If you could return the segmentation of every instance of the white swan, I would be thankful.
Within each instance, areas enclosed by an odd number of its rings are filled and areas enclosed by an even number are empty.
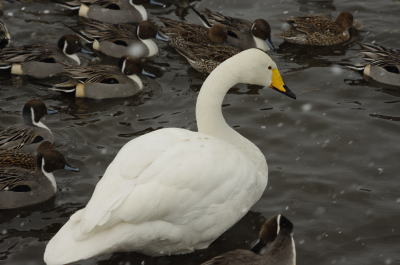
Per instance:
[[[231,87],[238,83],[246,83],[272,87],[291,97],[296,97],[284,84],[276,65],[267,54],[257,49],[249,49],[238,54],[222,63],[206,79],[199,94],[196,107],[196,113],[198,132],[175,128],[161,129],[144,135],[132,140],[123,146],[99,182],[87,206],[73,214],[70,219],[49,242],[44,253],[45,262],[52,265],[69,263],[104,253],[116,251],[135,251],[150,255],[182,254],[205,248],[247,213],[254,203],[259,200],[267,184],[268,175],[266,159],[262,153],[254,144],[227,125],[220,110],[224,96]]]

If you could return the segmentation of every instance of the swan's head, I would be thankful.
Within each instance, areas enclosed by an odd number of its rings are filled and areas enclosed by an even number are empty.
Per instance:
[[[259,49],[254,48],[243,51],[227,60],[231,62],[232,67],[238,68],[240,66],[241,71],[239,75],[239,81],[242,83],[251,84],[269,87],[283,94],[292,98],[296,99],[295,95],[284,83],[280,73],[276,64],[271,58],[268,54]]]

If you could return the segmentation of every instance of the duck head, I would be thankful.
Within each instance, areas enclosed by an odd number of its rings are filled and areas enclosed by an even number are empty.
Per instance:
[[[74,61],[79,65],[81,64],[80,60],[76,53],[82,51],[83,47],[78,36],[74,35],[64,35],[59,39],[58,44],[58,48],[62,51],[64,55],[68,57]]]
[[[156,37],[158,31],[157,26],[153,23],[149,21],[143,21],[141,22],[140,22],[137,28],[137,35],[140,39],[144,40],[148,39],[152,39]]]
[[[213,43],[220,44],[224,43],[227,39],[228,35],[228,31],[226,27],[224,25],[220,24],[216,24],[212,26],[212,27],[208,29],[208,34],[207,32],[208,37]]]
[[[119,67],[121,71],[124,75],[131,76],[139,74],[142,74],[151,77],[155,78],[155,75],[144,70],[143,65],[144,65],[143,60],[137,58],[127,56],[123,57],[119,60]]]
[[[278,235],[293,236],[293,225],[290,220],[280,214],[273,217],[265,222],[262,226],[259,234],[259,238],[256,242],[254,246],[252,247],[252,251],[259,254],[261,251],[263,249],[270,244],[275,241]]]
[[[25,104],[23,108],[22,113],[25,123],[25,124],[39,126],[39,128],[41,123],[40,120],[47,114],[52,114],[51,110],[49,111],[46,106],[41,100],[37,99],[32,99],[25,103]]]
[[[71,167],[66,161],[64,157],[61,153],[54,149],[52,144],[47,141],[43,141],[39,146],[37,150],[38,153],[36,158],[37,160],[37,169],[41,169],[42,173],[46,176],[54,188],[54,192],[56,192],[57,188],[56,182],[53,173],[54,171],[62,169],[78,172],[80,170],[77,168]]]
[[[260,39],[266,43],[271,50],[274,50],[275,48],[272,42],[271,35],[271,29],[270,25],[266,20],[262,19],[256,19],[252,25],[251,30],[252,35],[256,38]]]
[[[349,12],[343,11],[345,12],[341,12],[336,19],[336,24],[338,24],[343,30],[347,30],[353,26],[353,20],[354,22],[353,15]]]

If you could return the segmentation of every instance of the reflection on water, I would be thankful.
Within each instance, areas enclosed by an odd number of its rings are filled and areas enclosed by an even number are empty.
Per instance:
[[[360,34],[347,45],[330,48],[299,47],[283,44],[271,55],[278,64],[286,84],[298,95],[297,101],[291,100],[267,88],[241,85],[235,86],[227,96],[223,108],[227,122],[259,146],[267,158],[269,166],[269,184],[266,192],[250,213],[208,249],[182,256],[152,258],[132,253],[119,253],[98,257],[78,264],[164,264],[199,264],[213,256],[238,247],[247,248],[256,237],[259,227],[263,220],[280,212],[288,216],[294,223],[299,265],[313,263],[321,265],[340,264],[400,264],[400,254],[397,247],[400,242],[400,196],[398,191],[400,114],[400,90],[365,80],[360,74],[345,68],[340,65],[359,62],[359,48],[355,41],[377,42],[389,47],[399,47],[398,15],[400,11],[400,1],[272,1],[203,0],[194,2],[200,9],[205,7],[232,15],[249,18],[265,17],[270,23],[274,34],[279,34],[285,17],[312,13],[336,15],[341,10],[351,10],[364,27]],[[42,257],[46,243],[71,215],[86,204],[97,182],[122,145],[130,139],[159,128],[172,127],[195,129],[194,104],[204,76],[193,71],[180,56],[161,43],[161,55],[151,60],[151,66],[156,68],[158,79],[145,79],[145,94],[132,98],[100,101],[80,99],[49,91],[46,87],[27,78],[0,76],[0,127],[4,128],[21,120],[21,106],[31,97],[41,97],[51,108],[59,110],[59,114],[46,117],[46,124],[54,131],[57,147],[82,171],[77,174],[57,171],[58,195],[49,202],[21,210],[0,212],[0,264],[14,265],[25,264],[43,264]],[[4,6],[4,19],[13,35],[14,43],[25,44],[37,41],[56,41],[60,34],[67,31],[62,23],[73,24],[76,18],[64,13],[50,1],[11,1],[0,1]],[[150,10],[154,14],[176,18],[180,16],[192,22],[199,21],[180,1],[169,1],[169,8]],[[283,41],[274,35],[274,43],[278,44]]]

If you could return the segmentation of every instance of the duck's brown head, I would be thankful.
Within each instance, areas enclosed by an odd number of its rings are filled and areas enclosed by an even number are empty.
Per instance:
[[[228,32],[225,26],[221,24],[216,24],[209,28],[208,30],[208,34],[207,34],[210,41],[217,44],[221,44],[225,42],[228,36]]]
[[[30,125],[38,123],[42,117],[44,117],[48,112],[46,105],[39,99],[32,99],[25,103],[25,104],[22,111],[23,116],[26,124],[30,124]]]
[[[270,25],[266,20],[262,19],[256,19],[253,24],[251,30],[251,31],[254,36],[259,38],[263,40],[270,40],[271,38],[271,29]]]
[[[137,31],[137,34],[140,39],[148,39],[155,38],[158,30],[157,26],[153,23],[149,21],[143,21],[139,23]]]
[[[122,73],[129,76],[129,75],[138,74],[142,72],[143,68],[143,64],[142,60],[133,57],[125,56],[126,57],[122,57],[119,61],[119,67]]]
[[[265,222],[262,226],[260,231],[258,240],[252,249],[256,253],[258,253],[269,244],[276,240],[278,235],[291,235],[293,232],[293,225],[290,220],[280,214],[273,217]]]
[[[353,25],[353,15],[349,12],[343,11],[345,12],[341,12],[336,19],[335,23],[336,22],[343,30],[346,30],[352,27]]]

